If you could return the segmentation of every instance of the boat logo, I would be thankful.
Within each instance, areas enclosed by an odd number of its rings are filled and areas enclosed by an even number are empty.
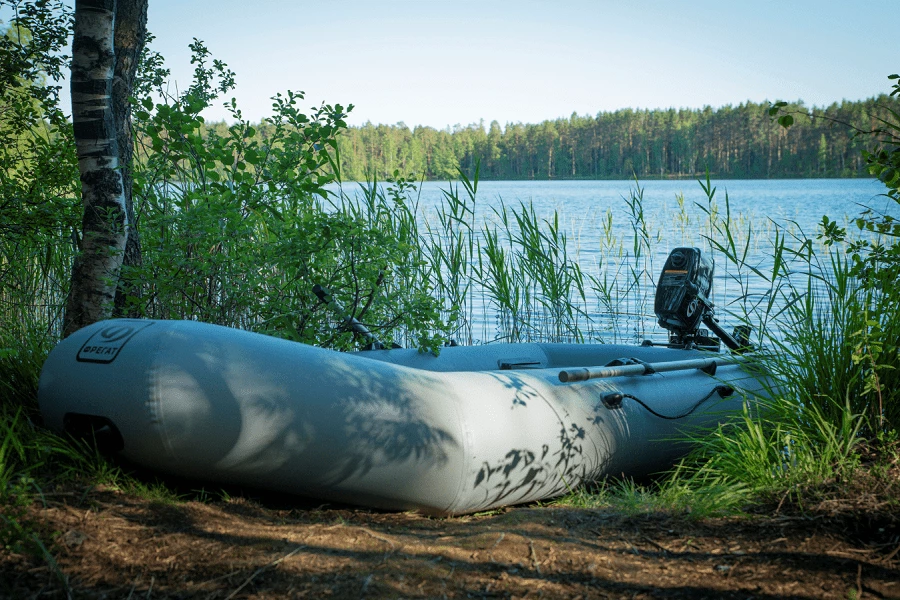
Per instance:
[[[76,360],[80,362],[109,363],[113,362],[126,343],[139,332],[153,323],[151,322],[121,320],[107,326],[94,333],[82,346],[77,353]]]

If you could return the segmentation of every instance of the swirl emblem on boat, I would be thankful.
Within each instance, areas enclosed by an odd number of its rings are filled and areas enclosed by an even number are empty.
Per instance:
[[[119,320],[107,325],[98,331],[92,334],[79,350],[76,357],[76,361],[107,364],[113,362],[127,342],[142,330],[151,325],[153,321],[131,320]]]

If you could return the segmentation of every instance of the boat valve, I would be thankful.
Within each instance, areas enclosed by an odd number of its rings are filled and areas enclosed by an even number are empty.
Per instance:
[[[624,396],[621,392],[609,392],[604,394],[601,398],[603,404],[608,410],[617,409],[621,408]]]

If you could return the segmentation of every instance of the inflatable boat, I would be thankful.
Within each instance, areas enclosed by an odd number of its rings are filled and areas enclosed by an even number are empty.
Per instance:
[[[764,384],[740,355],[716,354],[692,344],[666,344],[673,347],[538,343],[445,347],[438,356],[407,349],[338,352],[245,331],[191,321],[109,320],[86,327],[61,342],[51,353],[40,376],[39,399],[46,426],[104,437],[126,459],[161,472],[209,481],[240,484],[383,509],[410,509],[440,516],[467,513],[558,496],[584,482],[610,475],[640,476],[664,470],[689,449],[683,438],[690,429],[711,426],[742,410],[748,398],[764,393]]]

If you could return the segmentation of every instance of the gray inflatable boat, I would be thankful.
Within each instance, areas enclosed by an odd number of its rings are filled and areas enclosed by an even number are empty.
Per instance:
[[[585,482],[609,475],[639,476],[668,468],[688,447],[677,441],[688,428],[714,425],[726,415],[741,411],[745,396],[761,392],[761,383],[735,363],[695,350],[610,345],[512,344],[445,348],[438,357],[406,349],[343,353],[223,327],[188,321],[113,320],[93,324],[62,341],[50,354],[40,378],[39,401],[46,425],[57,430],[106,432],[126,459],[162,472],[204,480],[242,484],[385,509],[413,509],[436,515],[460,514],[557,496]],[[640,361],[660,368],[653,374],[627,376],[629,369],[647,372],[643,363],[607,368],[614,377],[590,378],[596,365]],[[665,371],[674,362],[678,370]]]

